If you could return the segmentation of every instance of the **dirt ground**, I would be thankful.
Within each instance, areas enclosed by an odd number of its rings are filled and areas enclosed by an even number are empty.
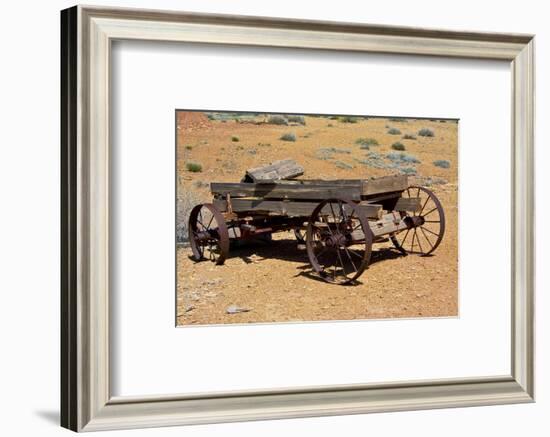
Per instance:
[[[190,259],[191,249],[184,244],[177,244],[177,325],[367,319],[376,318],[457,316],[458,312],[458,165],[457,148],[458,124],[454,121],[376,118],[360,119],[355,124],[325,117],[305,117],[305,125],[282,125],[242,123],[233,119],[211,120],[203,113],[178,113],[177,138],[177,170],[178,200],[191,205],[210,200],[209,182],[239,182],[248,168],[287,158],[295,159],[306,169],[302,179],[354,179],[396,174],[401,168],[386,168],[377,162],[389,163],[385,156],[393,151],[390,145],[400,141],[405,147],[405,154],[414,156],[420,162],[403,165],[417,172],[409,178],[410,182],[427,186],[440,198],[447,220],[445,238],[431,257],[403,256],[388,243],[374,245],[370,266],[355,285],[342,286],[329,284],[317,278],[312,272],[304,245],[299,245],[291,232],[275,234],[271,243],[255,242],[232,249],[224,265],[217,266],[207,260],[197,263]],[[355,142],[360,138],[375,138],[380,145],[372,145],[367,151]],[[202,171],[192,172],[185,168],[188,162],[200,163]],[[433,137],[418,136],[418,130],[429,127],[434,133]],[[247,308],[247,312],[228,314],[226,310],[232,306]],[[296,142],[283,141],[279,138],[286,133],[295,133]],[[448,160],[450,168],[442,168],[432,164],[437,160]],[[402,132],[394,136],[387,132],[392,127]],[[178,208],[178,213],[184,216],[189,208]],[[414,135],[417,139],[403,139],[404,134]]]

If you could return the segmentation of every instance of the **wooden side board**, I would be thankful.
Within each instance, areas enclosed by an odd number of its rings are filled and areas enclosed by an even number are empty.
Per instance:
[[[297,217],[302,216],[307,218],[311,215],[314,209],[318,206],[319,202],[270,200],[258,199],[253,199],[237,198],[231,200],[232,210],[236,213],[241,213],[254,212],[259,213],[264,212],[285,215],[291,217]],[[361,211],[365,214],[367,218],[379,218],[382,211],[381,205],[364,203],[358,205]],[[213,204],[222,212],[228,211],[227,201],[220,199],[214,199]],[[326,214],[331,214],[330,207],[326,206],[322,212]]]
[[[350,200],[360,200],[361,193],[361,189],[359,185],[352,185],[342,186],[315,184],[283,184],[275,183],[265,184],[243,183],[211,183],[211,191],[214,195],[225,196],[229,194],[231,198],[246,197],[260,197],[266,199],[289,199],[312,200],[321,200],[335,198],[342,198]]]
[[[228,194],[232,197],[262,197],[266,199],[301,199],[322,200],[332,198],[337,198],[351,200],[357,200],[379,194],[388,194],[392,197],[399,196],[402,191],[408,188],[408,177],[404,175],[397,175],[364,180],[359,179],[353,180],[265,180],[260,183],[245,182],[237,183],[229,183],[215,182],[211,183],[211,194],[224,196]]]
[[[396,175],[392,176],[380,177],[362,181],[362,195],[367,196],[381,193],[402,191],[408,188],[408,175]]]

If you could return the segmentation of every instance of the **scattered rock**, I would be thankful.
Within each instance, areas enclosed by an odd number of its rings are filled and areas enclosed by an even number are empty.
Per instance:
[[[247,312],[251,311],[251,308],[241,307],[240,307],[236,305],[230,305],[230,306],[226,308],[225,312],[228,314],[235,314],[240,313]]]

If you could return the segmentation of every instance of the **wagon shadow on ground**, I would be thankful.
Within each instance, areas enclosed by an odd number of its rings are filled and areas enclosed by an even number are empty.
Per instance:
[[[313,271],[308,257],[305,245],[292,238],[268,241],[253,240],[231,247],[228,258],[241,258],[245,263],[250,264],[260,263],[269,259],[278,259],[282,261],[301,263],[295,268],[300,271],[294,276],[305,276],[309,278],[323,282],[326,282]],[[394,248],[387,247],[379,248],[373,247],[369,266],[382,261],[400,258],[406,256]],[[362,281],[358,280],[348,285],[360,285]]]

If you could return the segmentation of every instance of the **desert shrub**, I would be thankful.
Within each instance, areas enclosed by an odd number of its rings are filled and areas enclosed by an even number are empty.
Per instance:
[[[333,147],[329,148],[321,148],[316,151],[316,156],[318,159],[327,160],[332,158],[334,153],[345,154],[349,154],[352,152],[348,149],[341,149]]]
[[[338,120],[343,123],[356,123],[358,122],[358,118],[357,117],[349,116],[341,116],[337,118],[339,119]]]
[[[239,137],[235,136],[232,136],[231,139],[232,142],[239,142],[240,138],[239,140]]]
[[[399,129],[395,128],[391,127],[393,128],[390,128],[387,132],[388,134],[395,135],[400,135],[401,133],[401,131]]]
[[[287,115],[286,117],[288,121],[288,122],[297,123],[302,125],[306,125],[305,117],[300,115]]]
[[[403,139],[414,140],[416,140],[416,136],[409,134],[405,134],[403,137]]]
[[[437,167],[439,167],[445,169],[449,169],[450,167],[450,162],[447,160],[437,160],[432,163]]]
[[[389,118],[388,120],[391,122],[401,122],[405,123],[409,121],[405,118]]]
[[[352,169],[354,168],[353,165],[351,165],[341,161],[335,161],[336,168],[337,167],[343,169]]]
[[[349,149],[341,149],[333,147],[329,148],[326,149],[334,153],[341,153],[350,154],[351,152],[351,150]]]
[[[339,118],[338,116],[332,115],[333,116],[329,116],[328,119],[333,120],[338,120]]]
[[[288,125],[288,121],[284,116],[280,115],[270,115],[268,118],[267,122],[268,124],[281,125]]]
[[[191,145],[185,145],[185,149],[188,150],[192,150],[193,146]]]
[[[372,146],[378,146],[379,144],[377,140],[373,138],[365,138],[361,137],[361,138],[356,139],[355,144],[360,144],[362,149],[369,149],[371,145]]]
[[[433,176],[427,176],[425,177],[417,177],[417,182],[415,182],[419,185],[425,186],[427,187],[435,185],[443,185],[448,183],[448,181],[442,178]]]
[[[440,123],[446,123],[446,120],[439,120]]]
[[[198,172],[202,172],[202,166],[200,163],[192,162],[187,162],[186,165],[186,169],[190,172],[194,172],[194,173]]]
[[[315,153],[315,155],[317,159],[326,160],[332,159],[333,155],[333,154],[330,150],[325,148],[320,148],[322,149],[318,149]]]
[[[434,137],[434,132],[431,130],[427,128],[423,128],[419,130],[418,134],[419,136],[428,137]]]
[[[402,151],[406,150],[405,149],[405,145],[400,142],[396,142],[392,144],[391,147],[393,150]]]
[[[381,169],[387,169],[391,167],[384,161],[383,156],[376,152],[367,152],[366,159],[360,160],[362,159],[354,159],[358,162],[364,165],[366,165],[372,168]]]
[[[327,126],[328,127],[333,127],[333,124],[332,123],[328,123]]]
[[[399,171],[400,173],[408,175],[413,175],[417,173],[417,171],[415,167],[403,167],[405,168],[400,168]]]
[[[295,142],[296,140],[296,135],[293,133],[284,133],[280,138],[281,140],[286,141]]]
[[[386,158],[393,162],[398,163],[420,163],[420,159],[419,161],[415,156],[406,154],[406,153],[401,152],[401,153],[392,152],[388,154],[387,153]]]

